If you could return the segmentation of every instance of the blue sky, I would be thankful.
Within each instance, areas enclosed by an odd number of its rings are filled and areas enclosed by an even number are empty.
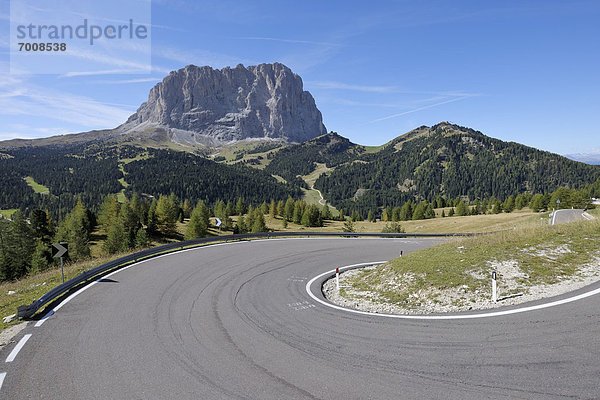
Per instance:
[[[152,69],[150,74],[88,74],[28,75],[9,73],[9,34],[10,8],[8,0],[0,0],[0,139],[39,137],[115,127],[124,121],[147,97],[149,90],[170,71],[191,64],[220,68],[239,64],[252,65],[265,62],[283,62],[303,78],[305,88],[314,96],[328,130],[333,130],[359,144],[380,145],[418,126],[448,121],[479,130],[490,136],[559,153],[600,153],[599,115],[600,107],[600,1],[401,1],[389,0],[357,1],[209,1],[158,0],[152,2]]]

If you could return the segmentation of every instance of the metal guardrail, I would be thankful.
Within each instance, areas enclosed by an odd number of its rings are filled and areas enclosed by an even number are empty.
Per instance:
[[[471,233],[416,234],[418,233],[361,233],[339,232],[307,232],[281,232],[253,233],[208,237],[172,243],[148,249],[116,259],[87,271],[54,288],[29,305],[19,306],[17,314],[18,318],[30,318],[45,305],[59,298],[73,289],[81,285],[105,274],[110,271],[126,265],[165,254],[212,243],[281,237],[309,237],[313,236],[330,237],[370,237],[393,238],[418,237],[436,237],[469,236],[478,235]]]

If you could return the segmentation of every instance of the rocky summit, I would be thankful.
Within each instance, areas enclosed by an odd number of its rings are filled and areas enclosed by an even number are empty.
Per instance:
[[[289,142],[304,142],[327,132],[322,122],[322,117],[311,94],[303,89],[302,79],[283,64],[274,63],[245,67],[241,64],[234,68],[213,69],[207,66],[201,67],[190,65],[172,72],[151,90],[148,99],[117,131],[122,134],[139,133],[153,131],[166,131],[172,141],[185,145],[218,145],[251,138],[271,139]]]

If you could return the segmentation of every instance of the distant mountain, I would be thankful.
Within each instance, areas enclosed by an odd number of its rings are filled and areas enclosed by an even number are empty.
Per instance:
[[[600,168],[573,161],[561,156],[512,142],[508,143],[488,137],[475,130],[447,123],[441,123],[431,127],[423,126],[393,140],[374,153],[365,153],[325,174],[320,176],[315,185],[334,206],[348,210],[358,209],[362,213],[387,205],[399,205],[409,200],[432,200],[439,195],[453,198],[464,196],[470,199],[496,197],[501,199],[524,192],[549,193],[562,186],[579,188],[600,178]]]
[[[572,160],[586,163],[592,165],[600,165],[600,154],[586,153],[578,153],[574,154],[568,154],[564,156]]]
[[[148,98],[124,124],[112,130],[97,131],[32,140],[13,140],[0,142],[0,147],[11,147],[57,145],[102,141],[106,143],[126,143],[139,146],[170,147],[174,144],[187,149],[208,146],[218,146],[248,139],[259,139],[279,141],[286,143],[299,143],[327,133],[320,113],[311,94],[303,89],[302,79],[283,64],[274,63],[245,67],[241,64],[234,68],[213,69],[207,66],[201,67],[190,65],[169,74],[150,91]]]
[[[241,64],[234,68],[215,69],[190,65],[177,71],[172,72],[151,90],[147,101],[116,131],[124,133],[161,129],[169,130],[173,141],[183,144],[204,144],[212,145],[251,138],[262,138],[277,139],[292,142],[302,142],[326,133],[321,114],[309,92],[303,90],[302,79],[283,64],[276,63],[245,67]]]
[[[346,162],[352,161],[365,152],[365,147],[352,143],[347,139],[334,132],[331,132],[301,144],[285,147],[270,156],[270,163],[266,166],[265,171],[275,175],[281,176],[289,182],[294,182],[302,186],[307,186],[298,175],[307,175],[314,171],[317,163],[323,163],[332,168]]]

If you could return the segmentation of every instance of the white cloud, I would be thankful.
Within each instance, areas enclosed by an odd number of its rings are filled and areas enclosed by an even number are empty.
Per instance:
[[[445,101],[439,102],[416,108],[402,112],[393,114],[370,121],[373,123],[395,118],[413,113],[424,110],[455,102],[463,100],[471,97],[475,97],[477,95],[464,95],[464,96],[453,98]]]
[[[12,78],[11,83],[0,85],[5,92],[0,98],[0,115],[15,116],[30,116],[34,118],[44,118],[50,121],[60,121],[93,129],[114,127],[125,121],[128,116],[134,112],[136,107],[124,105],[116,105],[100,102],[88,97],[28,84],[24,81]]]

